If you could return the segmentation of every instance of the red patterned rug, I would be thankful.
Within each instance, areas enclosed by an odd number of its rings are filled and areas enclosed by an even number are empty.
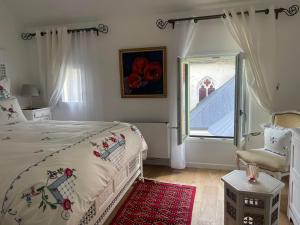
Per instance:
[[[111,225],[190,225],[191,221],[195,195],[196,191],[196,187],[192,186],[173,184],[145,180],[144,182],[137,182],[128,198],[119,210]]]

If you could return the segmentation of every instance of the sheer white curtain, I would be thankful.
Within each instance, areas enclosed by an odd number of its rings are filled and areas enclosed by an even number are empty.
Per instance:
[[[66,71],[65,80],[62,93],[62,98],[54,112],[54,116],[59,119],[70,120],[95,120],[94,111],[95,113],[94,107],[97,103],[94,94],[96,86],[95,85],[95,73],[94,69],[95,49],[97,38],[97,33],[93,31],[88,32],[84,31],[81,31],[70,34],[71,38],[71,46],[66,65]]]
[[[55,27],[57,28],[48,29],[45,35],[41,36],[41,31],[36,31],[37,37],[37,44],[39,64],[40,79],[43,99],[45,104],[47,104],[53,108],[58,102],[61,96],[64,83],[65,79],[67,60],[68,55],[70,48],[71,40],[66,28],[64,27]]]
[[[195,29],[195,25],[194,22],[190,21],[188,22],[183,22],[179,24],[175,25],[177,26],[175,32],[176,32],[175,36],[177,37],[176,39],[176,43],[178,48],[177,52],[179,57],[183,58],[187,57],[192,43],[194,38]],[[174,127],[177,127],[177,120],[171,122],[171,127],[173,127],[171,130],[171,167],[177,169],[183,169],[186,167],[185,144],[178,145],[178,134],[177,129],[174,129]],[[171,118],[176,118],[177,112],[176,104],[174,104],[173,111],[176,115]],[[179,104],[178,101],[177,104]]]
[[[245,54],[246,58],[247,76],[247,84],[258,102],[266,111],[270,113],[274,112],[274,102],[273,98],[276,90],[277,79],[276,68],[276,37],[274,8],[270,6],[268,15],[255,13],[255,8],[247,9],[249,15],[245,14],[246,9],[241,8],[237,10],[237,9],[224,10],[226,16],[223,20],[226,27],[229,31],[234,39]],[[237,11],[242,12],[241,15],[237,15]]]
[[[179,56],[183,58],[188,57],[191,50],[191,47],[194,40],[196,29],[197,23],[196,25],[193,21],[184,22],[184,23],[179,25],[182,26],[177,30],[180,32],[179,36],[181,36],[181,40],[182,40],[179,45]]]

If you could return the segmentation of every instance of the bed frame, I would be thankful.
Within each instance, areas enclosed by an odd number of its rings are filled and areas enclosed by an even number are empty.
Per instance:
[[[128,164],[123,167],[115,177],[107,186],[101,194],[94,202],[87,211],[82,218],[79,223],[79,225],[101,225],[105,222],[126,193],[138,177],[141,180],[143,180],[143,151],[136,156],[131,159]]]

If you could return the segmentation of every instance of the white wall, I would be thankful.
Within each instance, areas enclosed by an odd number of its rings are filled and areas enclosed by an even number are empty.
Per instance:
[[[108,21],[110,28],[110,33],[99,38],[99,58],[100,64],[99,71],[101,71],[102,77],[101,81],[102,85],[101,95],[103,100],[103,105],[99,106],[99,108],[104,110],[103,120],[117,120],[143,122],[168,122],[168,98],[153,99],[145,99],[147,98],[138,99],[120,98],[120,87],[119,62],[119,49],[126,48],[134,48],[160,46],[167,46],[168,50],[171,49],[168,32],[163,32],[156,28],[153,18],[146,17],[142,18],[117,18]],[[174,66],[174,61],[168,51],[168,64],[167,68],[168,72],[168,79],[169,94],[172,87],[170,84],[170,80],[176,76],[172,70]]]
[[[188,167],[204,168],[217,169],[231,169],[235,168],[235,163],[234,154],[236,150],[235,146],[234,146],[232,141],[224,140],[202,139],[190,138],[186,144],[186,158]]]
[[[96,59],[98,75],[96,78],[98,83],[94,88],[96,109],[92,119],[111,121],[115,120],[141,122],[168,122],[168,98],[161,98],[157,99],[153,98],[143,98],[137,99],[121,98],[120,85],[119,60],[119,49],[126,48],[137,48],[159,46],[167,46],[168,50],[171,49],[169,42],[169,34],[156,28],[155,19],[147,17],[139,18],[124,18],[116,17],[107,21],[100,22],[109,25],[109,34],[100,34],[96,48],[98,52]],[[36,59],[36,53],[35,39],[27,41],[26,48],[30,50],[29,54]],[[168,75],[171,81],[176,75],[171,70],[174,65],[170,52],[168,55]],[[38,71],[36,61],[30,59],[31,70],[35,75],[38,81]],[[57,118],[63,120],[69,119],[67,115],[60,113]],[[75,25],[68,25],[71,27]],[[173,88],[168,84],[171,89]]]
[[[177,89],[176,78],[177,74],[176,55],[177,49],[176,43],[173,42],[175,33],[172,29],[161,31],[155,25],[156,16],[151,17],[150,16],[132,18],[128,17],[124,18],[113,17],[115,18],[100,21],[110,26],[110,33],[100,36],[97,48],[99,52],[97,59],[99,62],[99,68],[98,87],[95,91],[97,108],[93,119],[110,121],[115,120],[141,122],[163,122],[167,121],[176,125],[176,103]],[[118,50],[124,48],[137,48],[142,47],[165,46],[168,48],[168,97],[159,99],[121,99],[120,94],[119,65]],[[299,108],[299,96],[298,86],[300,83],[300,63],[297,61],[300,57],[300,49],[298,45],[298,40],[300,40],[300,32],[297,28],[300,24],[299,16],[290,18],[283,16],[278,22],[279,59],[278,68],[280,76],[280,81],[281,85],[276,100],[278,108]],[[191,139],[187,141],[186,150],[186,156],[188,165],[201,167],[206,166],[217,168],[230,168],[235,166],[234,155],[235,148],[231,142],[199,140]],[[192,46],[192,54],[201,54],[219,52],[237,51],[237,46],[225,29],[221,21],[217,20],[199,21],[199,28],[200,35],[195,45]],[[269,116],[263,113],[257,105],[253,104],[250,108],[251,114],[250,119],[252,119],[250,127],[254,132],[259,128],[259,124],[269,119]],[[35,73],[35,80],[38,77],[35,60],[31,60],[30,72]],[[33,41],[27,43],[27,49],[32,49]],[[61,115],[59,119],[68,119],[66,115]]]
[[[280,87],[275,96],[274,97],[274,101],[276,101],[276,108],[278,111],[285,110],[300,110],[300,93],[299,89],[300,81],[300,49],[299,45],[300,35],[300,17],[299,12],[296,16],[292,17],[281,16],[277,23],[277,39],[278,43],[277,50],[278,54],[277,69],[278,82],[280,83]]]
[[[26,58],[24,58],[24,44],[20,37],[21,28],[15,18],[1,0],[0,1],[0,48],[5,50],[7,63],[8,69],[7,67],[8,76],[11,80],[12,90],[12,95],[19,95],[21,88],[22,84],[26,83],[30,78],[27,71]],[[26,104],[26,99],[22,99],[21,97],[18,97],[19,101],[24,104]]]
[[[178,43],[175,42],[176,38],[176,31],[171,29],[163,30],[159,30],[154,23],[157,17],[121,18],[116,17],[112,20],[107,21],[100,21],[109,25],[110,29],[109,33],[99,37],[98,46],[95,46],[99,52],[97,57],[99,74],[97,88],[94,90],[97,97],[95,102],[96,106],[95,115],[92,119],[110,121],[114,120],[140,122],[171,122],[171,125],[176,126],[177,92],[177,57]],[[120,96],[119,63],[118,49],[127,48],[154,47],[152,46],[167,46],[168,94],[168,98],[150,99],[122,99]],[[199,139],[195,140],[187,141],[186,150],[186,157],[189,166],[206,166],[210,164],[214,167],[233,167],[234,151],[236,150],[232,143],[219,141],[204,141]],[[202,37],[194,43],[191,48],[190,55],[198,55],[214,53],[238,52],[238,47],[226,31],[221,21],[205,21],[200,24],[201,28],[197,37]],[[69,120],[68,114],[60,113],[56,119]],[[26,48],[36,50],[34,47],[34,41],[29,41]],[[37,73],[36,64],[33,59],[31,61],[32,66],[31,71]]]

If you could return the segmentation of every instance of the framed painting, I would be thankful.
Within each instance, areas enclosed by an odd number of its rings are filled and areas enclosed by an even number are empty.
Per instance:
[[[154,47],[150,48],[124,49],[119,50],[120,70],[121,94],[122,98],[160,98],[167,97],[167,79],[166,56],[167,52],[166,47]]]

